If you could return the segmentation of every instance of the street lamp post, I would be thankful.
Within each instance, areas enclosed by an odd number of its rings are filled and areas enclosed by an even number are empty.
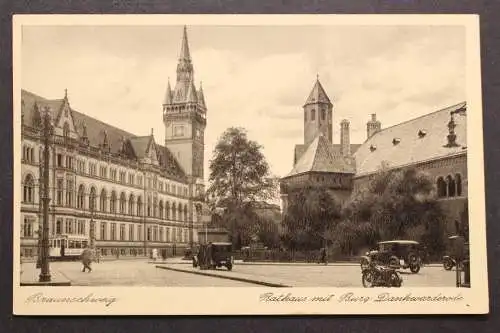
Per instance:
[[[41,271],[39,277],[39,282],[50,282],[51,279],[48,256],[49,252],[49,225],[48,221],[49,213],[49,205],[50,201],[49,192],[49,144],[51,133],[51,129],[49,109],[45,107],[43,131],[44,151],[44,156],[43,163],[44,161],[43,174],[43,192],[42,196],[43,208],[43,224],[41,236],[42,236],[41,259]]]

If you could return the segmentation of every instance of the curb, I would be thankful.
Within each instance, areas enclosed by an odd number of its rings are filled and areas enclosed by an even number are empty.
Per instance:
[[[216,274],[205,272],[194,271],[169,267],[156,265],[155,267],[161,269],[193,274],[224,279],[232,280],[242,282],[255,284],[270,287],[292,287],[287,285],[282,284],[263,281],[231,276],[227,276]]]

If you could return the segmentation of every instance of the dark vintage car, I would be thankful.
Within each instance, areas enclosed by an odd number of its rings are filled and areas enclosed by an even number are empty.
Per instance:
[[[361,258],[360,262],[362,270],[368,268],[371,262],[374,262],[378,264],[396,269],[407,269],[409,268],[412,273],[418,273],[422,265],[422,260],[420,254],[421,250],[419,242],[408,240],[391,240],[391,241],[378,242],[378,247],[366,253],[366,255]]]
[[[197,253],[193,258],[193,267],[200,267],[200,269],[214,269],[225,266],[228,270],[232,270],[234,263],[234,259],[232,251],[232,244],[228,242],[211,242],[213,243],[203,244],[199,246]]]

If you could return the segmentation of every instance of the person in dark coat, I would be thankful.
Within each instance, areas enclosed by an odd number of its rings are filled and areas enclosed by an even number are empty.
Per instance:
[[[327,264],[327,252],[326,247],[322,247],[324,248],[321,248],[320,255],[320,259],[321,263]]]
[[[84,249],[81,255],[81,259],[83,266],[82,272],[85,272],[88,268],[88,272],[92,271],[91,265],[92,259],[92,252],[88,247]]]

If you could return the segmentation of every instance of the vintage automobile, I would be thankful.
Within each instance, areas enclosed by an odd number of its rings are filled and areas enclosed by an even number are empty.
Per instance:
[[[418,273],[422,265],[422,262],[420,254],[420,245],[418,242],[410,240],[393,240],[387,241],[379,242],[377,248],[366,253],[366,255],[361,257],[360,263],[362,270],[367,269],[370,265],[371,262],[396,269],[407,269],[409,268],[412,273]]]
[[[193,256],[192,263],[193,267],[198,267],[201,269],[214,269],[225,266],[228,270],[232,270],[234,263],[234,259],[232,251],[232,244],[228,242],[211,242],[213,243],[204,244],[200,245],[198,249],[197,254]]]

